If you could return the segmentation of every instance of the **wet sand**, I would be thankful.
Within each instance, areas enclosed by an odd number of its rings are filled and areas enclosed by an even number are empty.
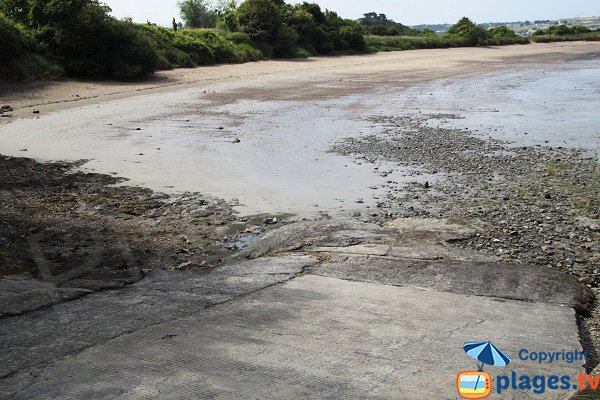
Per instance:
[[[41,161],[87,159],[82,169],[128,178],[130,184],[173,193],[188,191],[207,193],[241,205],[236,208],[244,214],[271,213],[291,213],[309,217],[340,212],[351,213],[375,207],[385,193],[380,188],[386,181],[409,181],[422,172],[397,167],[375,170],[370,166],[329,152],[331,145],[340,139],[374,133],[372,124],[362,117],[367,114],[390,113],[416,107],[396,101],[409,88],[427,88],[426,83],[492,73],[513,73],[524,70],[555,71],[564,68],[562,61],[586,59],[600,50],[598,43],[569,43],[520,46],[411,51],[361,56],[252,63],[160,72],[150,81],[124,84],[73,81],[5,87],[0,102],[9,104],[16,109],[11,123],[0,126],[0,154],[31,157]],[[32,108],[40,110],[41,114],[32,114]]]

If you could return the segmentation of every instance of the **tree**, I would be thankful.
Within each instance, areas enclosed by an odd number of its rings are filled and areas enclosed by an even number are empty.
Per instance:
[[[216,12],[209,9],[209,5],[207,0],[182,0],[177,3],[180,9],[180,15],[184,22],[186,28],[210,28],[215,27],[216,21]]]
[[[479,44],[489,36],[487,31],[473,22],[467,17],[464,17],[460,20],[448,30],[448,33],[454,35],[462,37],[469,39],[472,44]]]
[[[10,19],[14,21],[19,22],[25,24],[29,24],[30,0],[0,0],[0,12]]]
[[[217,3],[216,7],[216,11],[219,16],[223,16],[234,11],[235,11],[238,6],[238,1],[236,0],[219,0]]]
[[[278,37],[282,30],[282,18],[280,8],[271,0],[247,0],[240,5],[236,11],[237,24],[240,31],[248,34],[253,40],[257,40],[274,43],[278,41]]]
[[[68,74],[75,75],[108,76],[122,78],[138,77],[153,71],[157,68],[159,60],[157,53],[146,35],[131,23],[116,20],[109,16],[110,8],[102,4],[97,0],[31,0],[31,24],[37,28],[35,35],[42,48],[51,57],[60,63]]]

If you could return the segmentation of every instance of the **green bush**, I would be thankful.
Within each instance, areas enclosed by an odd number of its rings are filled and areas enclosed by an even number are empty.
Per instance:
[[[491,38],[516,38],[520,37],[516,34],[516,32],[509,28],[505,26],[498,26],[492,28],[488,31]]]
[[[245,33],[231,33],[208,29],[187,29],[175,31],[167,28],[145,25],[137,25],[138,29],[146,31],[153,46],[157,51],[161,60],[161,69],[180,67],[189,67],[212,64],[217,62],[224,63],[238,63],[263,59],[263,54],[251,44],[250,38]]]
[[[30,0],[0,0],[0,14],[3,14],[7,18],[18,23],[27,25],[29,22],[30,4]]]
[[[79,76],[104,76],[118,78],[136,78],[152,72],[160,65],[160,57],[147,36],[132,23],[115,20],[108,15],[110,9],[95,0],[31,0],[30,24],[36,28],[35,36],[43,51],[62,66],[68,74]]]
[[[590,29],[582,25],[578,25],[571,27],[564,25],[558,25],[556,26],[551,26],[544,30],[539,30],[534,33],[534,36],[562,36],[584,34],[592,32]]]
[[[40,50],[38,45],[30,32],[22,27],[0,14],[0,61],[0,82],[27,80],[31,79],[62,75],[62,70],[57,66],[38,54]]]
[[[249,35],[252,40],[267,42],[277,45],[280,39],[280,35],[282,27],[281,9],[271,0],[246,0],[235,11],[237,26],[240,31]]]
[[[556,35],[536,35],[531,38],[532,41],[538,43],[558,42],[567,41],[600,41],[600,31],[591,31],[587,33],[578,34]]]
[[[376,26],[372,26],[369,30],[372,35],[383,36],[396,36],[400,35],[400,31],[395,27],[382,25],[374,25]]]
[[[471,38],[452,35],[422,35],[418,36],[396,36],[392,37],[386,36],[366,36],[367,47],[371,51],[392,51],[422,49],[462,47],[468,47],[473,46]],[[526,44],[530,42],[527,38],[517,37],[513,38],[492,38],[480,43],[486,45],[495,45]]]
[[[464,17],[460,20],[448,30],[448,34],[457,36],[468,39],[471,44],[475,45],[479,44],[489,37],[489,35],[487,31],[474,23],[469,19]]]
[[[174,22],[171,29],[149,24],[134,24],[131,20],[119,21],[109,15],[111,9],[98,0],[0,0],[0,12],[10,16],[1,20],[0,54],[3,58],[2,71],[6,77],[10,70],[13,77],[19,75],[13,70],[29,71],[25,64],[39,66],[40,70],[57,71],[53,63],[60,66],[68,75],[122,78],[136,78],[160,69],[187,67],[217,63],[233,63],[259,60],[268,57],[306,57],[319,54],[344,54],[364,51],[366,47],[363,30],[357,22],[340,18],[335,12],[324,11],[315,3],[287,4],[282,0],[245,0],[237,9],[234,2],[220,2],[217,8],[210,8],[206,0],[184,0],[179,2],[189,28],[208,15],[210,27],[216,24],[220,29],[182,29]],[[391,22],[385,33],[397,35],[399,24]],[[19,59],[22,67],[11,61]],[[14,22],[22,23],[20,28]]]

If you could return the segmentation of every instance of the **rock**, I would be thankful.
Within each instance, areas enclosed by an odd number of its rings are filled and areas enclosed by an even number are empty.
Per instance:
[[[233,141],[233,143],[239,143],[242,141],[238,138],[235,138]]]
[[[24,276],[7,276],[0,279],[0,315],[11,314],[18,314],[61,302],[62,298],[61,294],[55,284],[38,280]]]
[[[278,219],[275,217],[271,217],[273,218],[265,218],[263,222],[268,225],[273,225],[278,223]]]
[[[76,299],[83,296],[87,294],[93,293],[93,291],[88,289],[80,288],[76,288],[66,287],[64,288],[59,288],[59,291],[62,297],[63,302],[64,301],[68,301]]]
[[[194,217],[198,217],[202,218],[203,217],[207,217],[213,214],[214,213],[210,210],[204,207],[205,208],[201,208],[191,211],[190,214]]]
[[[431,186],[429,182],[427,181],[423,184],[423,188],[425,189],[429,189]]]
[[[33,114],[38,114],[41,112],[39,110],[35,109],[33,109]]]
[[[174,269],[178,270],[186,268],[191,266],[192,264],[192,262],[190,261],[186,262],[185,262],[174,267]]]
[[[0,107],[0,113],[10,112],[14,111],[12,107],[9,105],[4,105]]]

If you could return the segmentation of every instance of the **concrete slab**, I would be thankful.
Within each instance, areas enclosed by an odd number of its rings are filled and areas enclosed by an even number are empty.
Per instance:
[[[80,351],[124,334],[181,317],[203,313],[208,308],[288,280],[301,273],[307,267],[318,262],[312,257],[302,254],[256,260],[246,260],[222,267],[205,274],[186,272],[158,273],[124,289],[98,292],[73,301],[59,304],[22,315],[6,316],[0,320],[0,390],[4,385],[2,378],[37,365],[42,365]]]
[[[434,261],[366,256],[330,254],[329,260],[311,268],[311,273],[319,275],[355,281],[371,282],[392,285],[417,287],[470,295],[493,297],[500,299],[513,299],[532,302],[541,302],[567,305],[585,313],[593,302],[593,293],[574,278],[550,267],[532,265],[449,260]]]
[[[515,355],[522,348],[551,351],[566,349],[581,350],[573,309],[552,304],[511,301],[498,302],[494,299],[406,287],[397,287],[308,275],[211,308],[204,313],[162,323],[115,338],[105,343],[92,346],[76,355],[57,360],[44,367],[14,374],[2,381],[2,397],[14,399],[154,399],[370,399],[456,399],[455,379],[458,372],[475,368],[476,362],[463,353],[462,344],[467,341],[491,340],[514,358],[510,368],[522,374],[554,374],[576,376],[579,366],[565,363],[543,364],[520,362]],[[543,395],[521,392],[508,391],[490,398],[517,399],[556,399],[564,397],[565,392],[549,391]],[[507,374],[508,369],[490,367],[487,371],[493,374]]]

